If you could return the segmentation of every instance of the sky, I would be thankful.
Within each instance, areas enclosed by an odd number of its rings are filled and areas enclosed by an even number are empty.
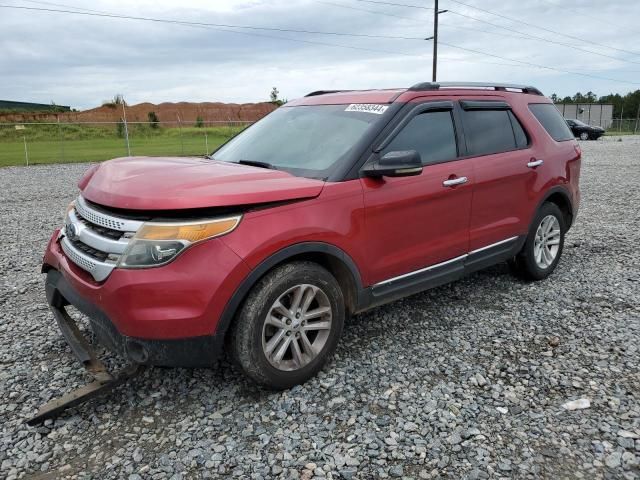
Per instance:
[[[318,89],[359,89],[405,87],[431,79],[433,41],[423,39],[433,34],[433,0],[269,0],[151,1],[95,0],[89,3],[76,0],[0,0],[0,4],[33,8],[94,12],[208,24],[190,25],[91,16],[45,11],[0,8],[0,99],[67,105],[80,109],[94,107],[120,93],[130,105],[141,102],[216,101],[240,103],[266,101],[273,86],[277,87],[282,98],[293,99]],[[438,81],[491,81],[535,85],[547,95],[563,96],[591,90],[598,95],[629,92],[640,88],[640,2],[633,0],[545,0],[525,1],[503,0],[440,0],[439,32]],[[243,29],[236,26],[357,34],[353,36]],[[388,3],[422,6],[415,9]],[[235,27],[214,27],[209,24],[228,25]],[[583,73],[577,75],[557,70]]]

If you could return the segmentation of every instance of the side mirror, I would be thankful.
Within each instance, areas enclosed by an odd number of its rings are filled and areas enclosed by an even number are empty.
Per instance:
[[[367,165],[363,168],[363,175],[371,177],[380,177],[384,176],[391,177],[399,177],[420,175],[422,172],[422,163],[420,155],[416,150],[409,150],[407,151],[401,151],[389,152],[379,159]]]

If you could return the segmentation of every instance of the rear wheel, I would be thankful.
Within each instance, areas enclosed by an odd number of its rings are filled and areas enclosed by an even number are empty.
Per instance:
[[[532,280],[541,280],[549,276],[555,269],[560,259],[563,249],[566,227],[563,215],[558,206],[552,203],[544,203],[536,215],[524,246],[522,250],[511,263],[514,272],[525,279]]]
[[[294,262],[276,268],[265,276],[251,291],[238,316],[231,332],[230,344],[232,357],[244,373],[258,383],[271,388],[284,389],[306,381],[319,371],[334,352],[341,334],[345,315],[344,299],[338,283],[326,269],[312,262]]]

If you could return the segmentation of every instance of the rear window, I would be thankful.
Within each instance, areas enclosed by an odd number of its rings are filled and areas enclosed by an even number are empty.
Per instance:
[[[521,148],[517,145],[509,110],[470,110],[464,112],[465,132],[467,139],[467,144],[469,151],[469,155],[476,156],[486,155],[514,150]]]
[[[554,104],[529,104],[529,109],[548,133],[554,140],[559,142],[562,141],[573,140],[574,136],[566,122]]]

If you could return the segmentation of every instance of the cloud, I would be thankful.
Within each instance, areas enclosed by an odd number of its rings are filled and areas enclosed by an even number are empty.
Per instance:
[[[349,37],[239,29],[199,27],[36,11],[0,9],[0,93],[5,99],[67,104],[79,108],[92,107],[120,92],[131,103],[146,101],[222,101],[245,102],[266,100],[272,86],[277,86],[284,97],[293,98],[320,88],[378,88],[404,86],[431,78],[431,41]],[[444,43],[527,62],[640,83],[640,57],[597,45],[592,42],[628,50],[640,44],[634,19],[640,17],[640,2],[598,2],[592,0],[517,2],[465,0],[466,3],[591,41],[582,42],[516,23],[460,5],[451,0],[441,0],[441,7],[451,11],[441,16],[441,39]],[[432,11],[347,0],[202,1],[184,0],[178,4],[164,0],[131,2],[99,0],[91,3],[90,9],[120,14],[198,22],[377,35],[430,37],[432,29]],[[512,62],[440,45],[439,79],[448,80],[487,80],[533,84],[549,94],[555,92],[561,95],[590,90],[603,95],[612,91],[627,92],[640,86],[588,78],[521,65],[507,66]],[[4,0],[10,4],[43,8],[63,8],[51,4],[90,8],[76,0],[27,1]],[[516,38],[524,33],[639,63],[635,65],[531,39]],[[512,28],[518,32],[507,31],[473,20],[469,16]],[[429,4],[413,0],[416,5]]]

